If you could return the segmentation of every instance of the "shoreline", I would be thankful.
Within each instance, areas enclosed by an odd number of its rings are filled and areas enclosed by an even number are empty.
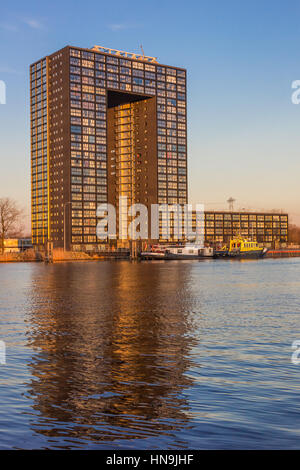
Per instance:
[[[27,263],[36,263],[53,264],[63,262],[77,262],[104,261],[132,261],[131,256],[96,256],[92,257],[84,253],[80,256],[75,256],[71,255],[55,257],[50,261],[43,257],[37,257],[34,259],[18,257],[4,256],[0,256],[0,264]],[[261,259],[275,259],[292,258],[296,258],[300,257],[300,250],[295,251],[283,250],[271,250]],[[140,259],[136,259],[133,261],[138,261]],[[215,260],[215,258],[211,258]]]

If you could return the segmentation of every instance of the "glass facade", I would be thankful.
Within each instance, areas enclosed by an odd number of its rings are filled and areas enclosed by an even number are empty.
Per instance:
[[[31,181],[32,189],[31,193],[32,215],[32,240],[33,244],[44,244],[48,237],[48,202],[48,149],[47,106],[47,60],[45,59],[33,64],[30,68],[30,83],[31,131]]]
[[[133,144],[132,127],[138,127],[138,118],[133,124],[135,105],[131,100],[138,96],[137,101],[142,101],[152,97],[156,98],[156,114],[148,117],[156,122],[155,139],[156,150],[155,160],[149,160],[157,173],[157,193],[155,203],[182,204],[187,203],[187,147],[186,124],[186,70],[109,55],[100,52],[70,48],[70,72],[71,156],[72,175],[71,180],[72,214],[72,244],[86,243],[95,243],[96,211],[97,204],[108,201],[107,187],[116,178],[112,168],[107,172],[107,129],[109,98],[109,92],[114,92],[117,97],[114,107],[117,145],[112,158],[116,158],[117,173],[120,177],[116,180],[118,196],[128,195],[128,204],[138,201],[147,204],[147,197],[138,197],[137,170],[136,160],[139,154]],[[127,102],[122,104],[117,101],[127,95]],[[86,203],[90,209],[85,208]],[[149,135],[148,139],[154,138]]]
[[[228,242],[229,239],[235,236],[240,235],[245,238],[249,238],[260,243],[268,244],[277,241],[282,243],[286,243],[288,239],[288,214],[258,213],[245,213],[217,212],[205,212],[205,242]],[[193,225],[194,231],[196,226],[196,214],[193,212]]]

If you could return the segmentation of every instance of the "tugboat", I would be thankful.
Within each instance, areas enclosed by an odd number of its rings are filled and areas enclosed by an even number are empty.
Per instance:
[[[165,250],[168,248],[160,245],[152,245],[149,250],[146,249],[140,253],[140,259],[145,260],[160,260],[165,259]]]
[[[145,248],[140,253],[140,259],[145,260],[155,260],[153,259],[159,260],[164,259],[165,251],[167,248],[167,246],[156,244],[158,245],[151,245],[148,249],[147,244],[145,244]]]
[[[225,244],[223,247],[216,247],[214,251],[214,258],[219,258],[228,257],[228,248]]]
[[[220,257],[243,258],[260,258],[264,257],[268,250],[268,248],[260,247],[257,242],[245,239],[241,237],[236,237],[230,240],[229,247],[224,247],[220,250],[216,250],[214,256],[220,258]]]

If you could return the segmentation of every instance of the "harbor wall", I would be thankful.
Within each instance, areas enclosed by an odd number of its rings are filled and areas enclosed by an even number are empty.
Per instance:
[[[284,249],[280,249],[274,250],[272,249],[268,251],[265,257],[268,258],[272,258],[291,257],[300,257],[300,249],[291,249],[288,248]]]

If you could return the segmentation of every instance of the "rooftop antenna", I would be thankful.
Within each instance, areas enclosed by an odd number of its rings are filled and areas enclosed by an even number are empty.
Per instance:
[[[143,57],[145,57],[144,50],[143,51],[143,47],[141,44],[140,46],[142,53]]]
[[[229,205],[229,211],[233,212],[234,210],[234,202],[237,200],[231,197],[227,200],[227,202]]]

